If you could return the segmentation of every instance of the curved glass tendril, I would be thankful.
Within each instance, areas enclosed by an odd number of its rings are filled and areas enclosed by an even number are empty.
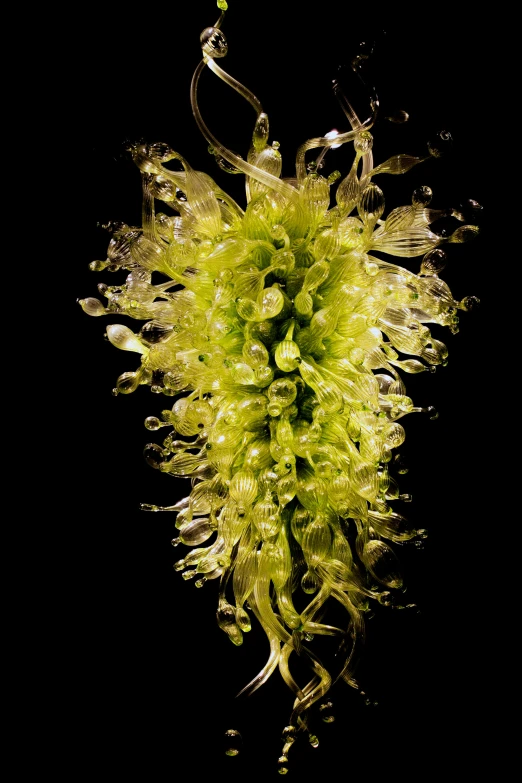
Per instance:
[[[444,238],[429,227],[442,215],[464,220],[459,211],[430,209],[431,188],[417,188],[410,203],[385,214],[384,193],[374,180],[379,174],[403,174],[423,159],[401,153],[374,167],[370,129],[375,122],[379,99],[369,87],[371,114],[361,122],[337,82],[333,87],[352,129],[307,141],[298,148],[295,180],[281,180],[281,157],[277,143],[269,144],[269,121],[258,99],[214,62],[227,53],[228,44],[221,28],[227,2],[219,0],[220,20],[201,34],[203,56],[191,85],[192,107],[197,124],[223,169],[245,174],[247,207],[244,211],[207,174],[194,170],[184,158],[164,143],[132,145],[131,154],[143,177],[143,226],[114,225],[106,260],[91,263],[92,270],[128,270],[124,284],[98,287],[106,302],[90,297],[79,301],[87,315],[120,314],[145,322],[137,332],[117,323],[106,328],[109,341],[118,348],[140,354],[138,366],[118,377],[114,394],[129,394],[143,384],[167,398],[164,411],[144,422],[149,431],[167,430],[161,444],[148,444],[144,454],[152,468],[191,480],[191,493],[169,508],[143,504],[143,510],[175,512],[178,534],[172,545],[189,547],[174,567],[198,586],[218,579],[217,622],[235,646],[241,644],[254,617],[267,635],[270,651],[266,665],[240,693],[253,694],[277,669],[295,698],[284,736],[279,772],[288,771],[288,754],[298,734],[305,733],[314,747],[319,740],[309,729],[309,710],[339,679],[358,689],[354,675],[364,639],[364,618],[374,602],[400,607],[401,573],[391,542],[421,541],[427,534],[391,508],[401,494],[389,466],[406,435],[400,419],[413,412],[437,412],[414,406],[400,373],[432,372],[447,361],[447,346],[430,335],[430,322],[458,331],[458,312],[470,310],[478,301],[472,296],[457,301],[439,275],[447,260],[441,244],[466,242],[479,232],[474,225],[463,225]],[[228,150],[205,125],[198,106],[198,81],[206,67],[244,97],[257,113],[247,160]],[[353,142],[354,162],[331,196],[331,187],[341,176],[337,171],[326,178],[319,173],[327,149]],[[309,645],[317,635],[333,637],[340,650],[335,671],[328,671]],[[310,682],[298,684],[291,673],[294,653],[309,664]],[[419,274],[374,254],[375,250],[394,258],[421,258]],[[445,131],[429,146],[429,155],[438,157],[450,137]],[[345,619],[331,626],[324,613],[336,601]],[[228,731],[228,755],[238,753],[237,732]],[[325,723],[334,720],[328,700],[319,709]],[[306,151],[323,148],[318,160],[305,165]],[[155,212],[162,201],[169,212]],[[165,166],[175,160],[178,170]]]

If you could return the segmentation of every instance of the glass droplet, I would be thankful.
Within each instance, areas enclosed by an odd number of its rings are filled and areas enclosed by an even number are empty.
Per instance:
[[[409,114],[404,110],[396,110],[391,115],[387,115],[385,119],[395,124],[402,124],[406,123],[409,119]]]
[[[228,756],[233,757],[238,755],[242,749],[243,741],[241,734],[236,730],[230,729],[225,732],[225,754]]]
[[[301,587],[304,592],[308,594],[312,594],[316,592],[318,588],[318,582],[316,577],[313,571],[307,570],[303,576],[301,580]]]
[[[383,191],[376,184],[372,183],[364,189],[357,207],[360,216],[364,222],[373,226],[382,215],[385,207],[385,203]]]
[[[422,186],[413,192],[412,201],[412,205],[420,207],[424,207],[428,206],[432,199],[433,193],[432,189],[428,186]]]
[[[284,741],[287,743],[292,743],[295,741],[297,730],[295,726],[291,725],[287,725],[283,730],[282,736]]]
[[[480,231],[479,227],[471,225],[465,225],[460,227],[454,232],[451,235],[448,239],[448,242],[453,243],[462,243],[473,240],[478,237]]]
[[[278,762],[278,772],[283,775],[288,773],[288,760],[287,756],[283,755],[279,757]]]
[[[263,112],[261,112],[258,117],[256,123],[253,134],[253,144],[257,152],[259,152],[263,150],[267,143],[269,132],[269,122],[267,114]]]
[[[450,131],[442,130],[428,142],[428,150],[433,157],[438,158],[448,152],[452,145],[453,140]]]
[[[335,721],[335,717],[333,714],[333,705],[331,701],[327,701],[322,704],[319,708],[320,718],[326,723],[331,723]]]
[[[461,301],[460,306],[464,311],[470,311],[475,309],[479,307],[481,301],[477,297],[473,296],[467,296]]]
[[[401,454],[396,454],[393,460],[393,466],[396,472],[401,475],[407,474],[409,469],[407,466],[404,459]]]
[[[148,321],[142,328],[139,333],[140,337],[148,343],[151,344],[156,344],[166,339],[172,334],[173,330],[172,325],[165,325],[157,321]]]
[[[89,297],[85,299],[81,299],[77,300],[80,305],[85,313],[91,316],[98,317],[105,314],[107,311],[103,304],[96,298]]]
[[[454,217],[463,222],[475,223],[481,216],[483,208],[478,202],[472,199],[467,199],[459,204],[456,209],[452,211]]]
[[[436,248],[426,253],[421,262],[420,274],[425,275],[436,275],[445,268],[447,261],[447,255],[443,249]]]
[[[318,737],[314,734],[310,734],[308,738],[310,745],[314,748],[320,747],[319,746],[319,741]]]
[[[102,271],[104,269],[108,266],[108,262],[106,261],[99,260],[95,260],[88,264],[90,270],[96,272]]]
[[[146,418],[144,423],[146,428],[151,431],[156,431],[162,426],[162,422],[158,418],[154,416],[150,416]]]
[[[152,467],[156,469],[160,469],[160,467],[163,462],[163,451],[159,445],[155,444],[147,444],[144,450],[144,457],[146,462]]]

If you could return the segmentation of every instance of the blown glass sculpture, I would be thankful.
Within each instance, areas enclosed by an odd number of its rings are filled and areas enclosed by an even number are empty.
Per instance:
[[[200,35],[203,58],[192,79],[191,98],[195,119],[221,169],[246,176],[246,209],[241,208],[209,175],[197,170],[165,143],[135,144],[129,149],[141,173],[143,193],[142,227],[114,224],[106,260],[91,263],[92,270],[127,270],[126,282],[98,287],[106,302],[91,297],[79,301],[87,315],[121,314],[144,322],[138,332],[117,323],[106,328],[109,341],[118,348],[139,354],[139,365],[118,377],[114,394],[129,394],[144,384],[167,397],[165,410],[144,422],[150,431],[166,430],[164,441],[146,446],[146,462],[162,472],[190,479],[191,492],[170,507],[143,505],[144,511],[174,511],[179,532],[172,545],[188,547],[174,567],[198,587],[211,580],[218,580],[217,623],[234,645],[241,645],[254,619],[262,626],[271,648],[266,664],[241,693],[252,694],[278,669],[294,698],[278,770],[287,773],[289,749],[301,732],[317,743],[309,728],[310,708],[317,703],[324,722],[332,720],[328,691],[339,679],[358,689],[354,674],[365,637],[365,617],[373,603],[400,606],[401,574],[391,543],[422,540],[425,534],[392,509],[394,499],[406,500],[388,468],[405,436],[402,417],[422,410],[435,417],[435,410],[416,407],[400,374],[431,371],[447,362],[447,346],[430,334],[430,322],[458,331],[458,313],[476,305],[474,296],[457,301],[439,274],[446,264],[442,243],[462,243],[479,233],[475,225],[462,225],[445,237],[429,227],[442,217],[451,216],[464,223],[467,210],[431,210],[429,186],[416,189],[410,203],[385,214],[382,176],[403,174],[425,159],[401,153],[375,165],[371,129],[378,111],[377,95],[368,84],[371,112],[361,121],[338,83],[333,86],[351,129],[308,140],[298,149],[294,179],[281,179],[282,161],[277,142],[269,143],[269,120],[256,96],[217,65],[228,49],[221,27],[227,3],[219,0],[220,19]],[[206,68],[239,93],[256,112],[252,141],[246,160],[224,147],[205,124],[198,105],[198,82]],[[350,171],[322,176],[326,151],[345,144],[354,145]],[[322,663],[311,644],[315,636],[334,636],[340,652],[334,671]],[[310,681],[298,684],[292,673],[293,653],[310,667]],[[444,131],[428,147],[427,157],[439,157],[451,139]],[[400,258],[422,258],[418,275],[398,265]],[[330,624],[327,613],[332,604],[340,605],[345,619]],[[352,68],[364,84],[363,58],[355,58]],[[237,753],[236,732],[230,731],[228,753]],[[314,149],[320,154],[307,164],[305,154]],[[472,214],[480,206],[469,202]]]

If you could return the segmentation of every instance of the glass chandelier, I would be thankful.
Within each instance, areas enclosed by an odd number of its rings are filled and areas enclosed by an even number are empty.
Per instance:
[[[142,179],[142,225],[112,224],[107,259],[91,263],[91,270],[121,273],[116,285],[99,284],[100,297],[79,300],[88,316],[121,315],[142,322],[138,330],[116,323],[107,326],[107,338],[115,347],[140,355],[131,368],[118,377],[113,394],[130,394],[144,384],[167,399],[144,423],[148,430],[162,435],[145,448],[145,459],[156,470],[187,479],[189,492],[170,506],[143,504],[143,511],[174,513],[177,532],[171,543],[181,555],[173,567],[197,586],[216,584],[217,624],[235,646],[241,645],[256,622],[264,629],[269,652],[265,666],[240,693],[251,695],[278,671],[292,694],[277,769],[288,773],[293,744],[304,736],[314,748],[318,743],[314,720],[333,721],[330,691],[338,681],[361,691],[356,672],[365,637],[365,619],[375,604],[404,608],[403,581],[394,545],[421,542],[427,533],[395,510],[396,501],[408,502],[396,479],[403,472],[396,451],[406,439],[402,418],[413,412],[436,418],[435,408],[417,406],[407,392],[404,375],[431,372],[447,363],[448,348],[430,332],[433,324],[458,332],[460,316],[479,304],[474,296],[456,299],[440,275],[446,264],[445,244],[460,244],[478,236],[474,220],[481,207],[473,200],[452,209],[432,209],[430,187],[415,188],[409,203],[387,212],[385,202],[388,175],[404,174],[427,159],[441,157],[452,138],[446,130],[431,139],[424,156],[397,154],[381,162],[374,160],[372,131],[379,109],[377,94],[365,76],[366,54],[353,58],[352,67],[368,95],[369,113],[360,118],[339,82],[333,86],[350,130],[333,130],[298,147],[294,176],[283,179],[280,146],[270,139],[269,119],[257,97],[218,65],[229,49],[222,27],[228,3],[218,0],[221,17],[201,34],[202,59],[191,82],[191,103],[196,122],[222,172],[245,175],[246,204],[240,205],[206,173],[196,170],[166,143],[135,143],[128,147]],[[255,112],[250,149],[245,159],[224,146],[205,122],[198,101],[199,80],[207,69],[246,99]],[[329,151],[344,145],[353,149],[352,164],[347,171],[328,170]],[[326,664],[316,650],[324,636],[337,649],[333,662]],[[236,728],[227,732],[227,755],[235,756],[242,741]],[[304,682],[293,678],[295,657],[310,671]],[[454,229],[438,234],[432,224],[453,218]],[[419,260],[417,273],[402,265],[408,258]]]

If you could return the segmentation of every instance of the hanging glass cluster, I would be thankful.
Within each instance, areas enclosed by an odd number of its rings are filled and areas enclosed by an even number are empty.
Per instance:
[[[398,561],[389,542],[419,541],[426,535],[391,508],[395,498],[407,500],[388,471],[393,452],[406,439],[401,420],[406,414],[427,409],[416,408],[399,373],[432,372],[447,361],[447,346],[430,335],[429,322],[458,331],[458,310],[469,310],[477,301],[473,296],[457,301],[439,275],[446,262],[442,242],[460,243],[477,235],[477,227],[463,224],[445,238],[431,231],[430,224],[446,215],[464,221],[462,210],[430,210],[431,188],[416,189],[411,203],[386,213],[380,175],[405,173],[424,159],[401,154],[374,166],[371,132],[379,103],[372,92],[370,117],[362,123],[337,85],[336,91],[352,130],[310,140],[298,149],[295,179],[280,179],[282,164],[277,142],[268,143],[269,122],[257,98],[220,68],[215,60],[227,54],[227,43],[221,27],[227,2],[219,0],[220,20],[201,34],[203,58],[194,75],[191,96],[195,118],[221,168],[246,175],[245,211],[206,174],[195,170],[165,143],[133,145],[131,153],[143,176],[143,226],[114,225],[106,261],[93,261],[91,269],[128,270],[125,284],[98,287],[107,304],[89,297],[79,302],[88,315],[121,314],[145,322],[137,334],[126,325],[109,325],[107,335],[113,346],[141,355],[139,368],[119,376],[114,393],[128,394],[144,384],[176,402],[144,423],[149,430],[169,429],[162,445],[149,444],[144,453],[149,464],[163,472],[191,479],[191,492],[168,509],[144,504],[145,511],[175,511],[179,536],[172,541],[191,548],[174,566],[198,586],[218,578],[217,623],[235,645],[241,644],[254,616],[268,636],[270,652],[266,665],[242,692],[253,693],[278,669],[295,697],[278,769],[287,772],[289,749],[300,732],[308,733],[308,710],[340,679],[357,688],[354,673],[364,636],[364,617],[373,602],[395,606],[402,581]],[[249,101],[257,115],[247,161],[225,148],[204,125],[197,102],[198,80],[206,67]],[[320,172],[327,149],[352,142],[355,156],[350,170],[337,186],[334,206],[330,187],[342,176],[336,170],[326,179]],[[309,645],[315,635],[337,636],[344,660],[330,673]],[[309,663],[311,680],[299,686],[290,672],[293,652]],[[346,611],[346,622],[340,627],[323,623],[325,607],[334,600]],[[372,252],[398,258],[422,257],[418,275]],[[429,156],[438,157],[451,136],[443,131],[429,147]],[[333,720],[328,700],[319,708],[325,722]],[[305,154],[314,148],[323,152],[306,166]],[[170,214],[155,211],[157,201],[166,203]],[[230,755],[235,753],[236,732],[230,732]]]

